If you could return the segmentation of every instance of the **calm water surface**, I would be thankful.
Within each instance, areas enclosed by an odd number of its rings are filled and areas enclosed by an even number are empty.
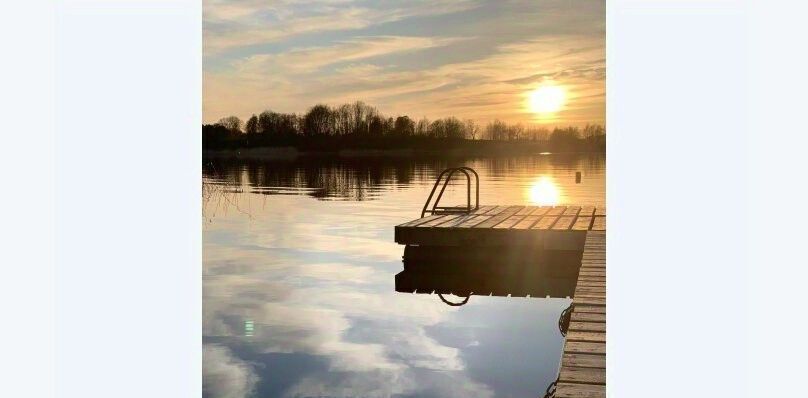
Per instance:
[[[512,158],[471,159],[462,161],[352,159],[249,162],[205,160],[203,168],[203,312],[203,388],[205,397],[538,397],[555,377],[563,342],[557,328],[558,315],[570,302],[566,299],[488,297],[474,296],[462,307],[445,306],[436,295],[394,292],[394,275],[402,270],[403,247],[393,242],[393,226],[417,217],[437,174],[445,167],[467,165],[477,170],[481,178],[481,204],[605,204],[605,157],[597,155],[540,155]],[[465,201],[465,184],[447,190],[446,205]],[[575,171],[583,173],[580,183],[576,183]]]

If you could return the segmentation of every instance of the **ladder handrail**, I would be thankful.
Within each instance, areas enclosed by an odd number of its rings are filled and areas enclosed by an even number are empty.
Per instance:
[[[456,212],[470,213],[472,211],[471,202],[471,176],[469,172],[473,173],[475,178],[475,210],[479,208],[479,174],[469,167],[463,166],[461,167],[447,168],[440,173],[436,179],[435,183],[422,210],[421,217],[423,218],[427,212],[434,214],[437,212],[438,206],[447,186],[455,172],[461,172],[466,176],[467,184],[467,202],[465,210],[457,210]],[[428,210],[430,203],[439,184],[443,179],[446,174],[446,179],[431,209]],[[450,213],[449,207],[441,207],[445,212]]]

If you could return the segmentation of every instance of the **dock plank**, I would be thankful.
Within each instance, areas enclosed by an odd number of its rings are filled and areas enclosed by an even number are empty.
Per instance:
[[[556,216],[543,216],[538,222],[531,227],[531,229],[538,230],[549,230],[552,226],[559,218]]]
[[[577,354],[565,353],[562,357],[562,367],[569,367],[596,368],[605,369],[606,364],[605,355]]]
[[[553,216],[559,216],[563,214],[566,210],[567,206],[555,206],[549,210],[546,214],[546,215]]]
[[[510,206],[497,206],[493,208],[482,214],[494,216],[500,213],[509,207]]]
[[[546,214],[552,207],[550,206],[542,206],[533,210],[530,214],[532,216],[541,216]]]
[[[604,314],[606,313],[606,308],[607,307],[603,306],[578,305],[575,308],[575,312],[581,314],[585,313]]]
[[[443,223],[446,222],[453,220],[461,216],[459,215],[445,215],[443,216],[438,218],[430,221],[426,223],[419,225],[419,227],[424,228],[433,227]]]
[[[580,217],[590,217],[594,215],[595,210],[595,206],[582,206],[580,211],[578,215]]]
[[[540,216],[536,216],[530,215],[529,216],[525,216],[522,220],[512,227],[512,229],[521,230],[525,230],[530,228],[531,227],[539,220]]]
[[[559,217],[557,221],[552,227],[553,230],[569,230],[572,225],[576,217],[572,216],[561,216],[563,217]]]
[[[569,331],[566,337],[568,341],[575,341],[598,342],[606,343],[606,334],[602,332],[584,331]]]
[[[605,343],[585,342],[570,341],[565,343],[564,350],[565,353],[592,354],[599,354],[606,355],[606,347]]]
[[[593,221],[591,229],[593,231],[605,231],[606,229],[606,217],[604,216],[595,216],[593,220]]]
[[[491,218],[493,216],[485,215],[478,215],[466,221],[455,226],[457,228],[470,228]]]
[[[518,216],[526,216],[528,215],[537,209],[537,207],[535,206],[526,206],[518,212],[515,214]]]
[[[429,216],[410,221],[406,223],[398,225],[398,227],[414,227],[430,221],[444,216],[442,215],[431,215]]]
[[[483,214],[488,211],[496,207],[496,206],[491,205],[487,205],[485,206],[481,206],[477,209],[473,211],[472,210],[472,214]]]
[[[577,216],[581,209],[581,207],[579,206],[568,206],[566,210],[564,211],[563,215],[568,216]]]
[[[473,228],[490,228],[498,224],[519,211],[523,207],[519,206],[511,206],[503,210],[489,219],[481,223],[474,226]]]
[[[558,383],[554,397],[557,398],[606,398],[605,385],[589,384]]]
[[[606,332],[606,324],[601,322],[571,322],[569,327],[569,331],[576,331],[599,332]]]
[[[579,216],[576,220],[571,229],[574,230],[578,230],[587,231],[589,230],[593,220],[593,217],[589,216],[585,216],[583,217]]]
[[[526,216],[515,215],[510,217],[509,217],[503,221],[493,227],[493,228],[498,229],[507,229],[512,227],[523,219]]]
[[[435,227],[442,228],[449,228],[456,227],[461,224],[468,221],[478,217],[478,216],[472,213],[467,215],[462,215],[450,221],[443,222]]]
[[[604,369],[569,367],[562,367],[560,373],[559,382],[577,382],[583,384],[605,384],[605,373]]]

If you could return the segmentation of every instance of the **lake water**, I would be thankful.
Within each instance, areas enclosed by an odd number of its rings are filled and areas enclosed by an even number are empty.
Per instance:
[[[480,204],[605,204],[605,157],[601,155],[556,155],[460,160],[344,159],[315,159],[291,161],[226,161],[205,159],[203,163],[203,388],[205,397],[540,397],[556,375],[563,343],[557,324],[560,312],[570,304],[569,299],[472,296],[466,306],[449,307],[433,294],[396,293],[393,277],[402,270],[403,247],[394,243],[393,226],[417,218],[438,173],[446,167],[464,165],[477,169],[481,179]],[[465,203],[465,183],[460,180],[448,190],[444,204]],[[581,172],[580,182],[576,183],[576,172]]]

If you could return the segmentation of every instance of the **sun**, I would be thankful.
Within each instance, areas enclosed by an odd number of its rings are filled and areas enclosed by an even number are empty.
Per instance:
[[[553,114],[561,110],[565,104],[566,100],[566,91],[562,86],[554,84],[543,84],[528,94],[528,106],[530,111],[541,116],[545,116]]]
[[[558,188],[552,179],[546,176],[541,176],[533,181],[528,190],[528,198],[532,204],[545,206],[546,205],[556,205],[559,203],[561,194]]]

